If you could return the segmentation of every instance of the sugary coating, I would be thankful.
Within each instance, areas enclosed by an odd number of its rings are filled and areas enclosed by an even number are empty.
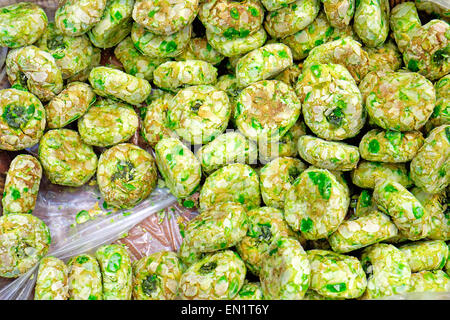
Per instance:
[[[90,71],[89,81],[95,93],[103,97],[106,97],[119,99],[133,105],[137,105],[143,102],[148,96],[151,90],[151,86],[147,80],[135,77],[117,69],[108,67],[100,67],[96,67]]]
[[[89,108],[96,100],[96,96],[91,86],[85,83],[76,81],[69,83],[63,91],[62,91],[47,104],[45,108],[47,128],[52,129],[64,127],[83,116]]]
[[[262,24],[264,17],[264,11],[260,1],[256,0],[235,1],[229,0],[206,0],[201,3],[198,17],[208,31],[218,35],[223,36],[229,39],[246,37],[258,31]]]
[[[255,82],[273,77],[288,67],[292,65],[293,59],[290,48],[284,44],[278,43],[272,43],[254,50],[242,57],[237,64],[235,73],[238,81],[238,85],[243,88]]]
[[[62,260],[52,256],[48,256],[41,259],[35,287],[34,300],[67,300],[69,296],[68,277],[68,268]]]
[[[9,88],[0,90],[0,143],[0,150],[16,151],[31,147],[38,143],[43,134],[46,125],[45,114],[45,110],[42,104],[37,97],[30,93],[25,91]]]
[[[410,72],[378,71],[380,72],[370,72],[361,82],[359,86],[367,112],[374,123],[384,129],[399,131],[408,131],[417,130],[424,126],[431,115],[433,111],[436,99],[435,94],[435,90],[431,82],[418,73]]]
[[[430,0],[415,0],[415,4],[417,8],[419,11],[423,11],[435,18],[446,20],[448,22],[450,22],[450,11],[449,7],[444,5],[446,3],[444,2],[437,2]]]
[[[393,33],[393,36],[400,52],[403,53],[408,45],[409,42],[414,33],[421,27],[421,23],[415,4],[412,2],[404,2],[395,6],[392,10],[390,16],[390,27]]]
[[[434,240],[430,241],[419,241],[406,244],[399,247],[405,256],[407,260],[412,272],[417,272],[421,271],[442,269],[445,265],[448,258],[449,249],[447,245],[444,241],[438,240]]]
[[[373,48],[367,47],[365,49],[368,54],[369,60],[369,72],[374,71],[389,70],[393,71],[397,71],[402,65],[402,56],[394,41],[388,39],[383,45]]]
[[[427,128],[429,132],[433,128],[445,124],[450,124],[450,74],[443,77],[438,81],[434,83],[436,94],[436,102],[434,110],[426,125],[426,130]]]
[[[285,237],[281,237],[273,243],[263,261],[260,276],[261,285],[263,293],[265,299],[272,300],[301,300],[304,296],[309,286],[311,270],[307,255],[299,242],[293,238]]]
[[[330,26],[330,24],[324,12],[322,10],[318,15],[314,21],[305,28],[291,35],[279,40],[283,43],[290,47],[294,60],[301,60],[307,57],[309,53],[313,48],[322,44],[329,41],[330,38],[334,31],[334,28]]]
[[[27,2],[20,2],[2,7],[0,10],[0,47],[18,48],[24,46],[31,45],[39,39],[46,29],[48,23],[48,19],[43,9],[35,3]]]
[[[283,38],[293,34],[303,29],[313,22],[320,10],[320,4],[319,0],[298,0],[282,8],[268,13],[265,19],[264,26],[269,35],[273,38]]]
[[[138,128],[139,124],[139,117],[130,105],[112,100],[106,99],[102,99],[94,103],[89,109],[78,121],[78,130],[82,140],[87,144],[94,146],[105,147],[111,146],[129,140],[134,134]]]
[[[16,49],[10,50],[6,58],[6,71],[9,81],[13,87],[18,86],[22,88],[26,88],[43,102],[51,100],[55,96],[63,90],[63,83],[62,74],[51,54],[36,47],[31,45]]]
[[[403,132],[387,130],[374,129],[367,132],[361,139],[359,146],[359,150],[362,158],[369,161],[394,163],[411,161],[415,156],[423,144],[425,139],[420,131],[415,131]]]
[[[324,10],[329,21],[331,26],[338,28],[343,28],[349,25],[352,18],[355,12],[355,0],[322,0]]]
[[[103,48],[110,48],[115,46],[125,38],[130,33],[132,26],[132,12],[134,4],[134,0],[111,0],[107,2],[102,18],[94,27],[88,31],[88,35],[91,41],[96,47]]]
[[[200,207],[203,210],[212,206],[215,204],[227,202],[237,202],[243,204],[247,211],[259,206],[261,201],[260,189],[259,185],[260,183],[258,175],[251,167],[245,164],[235,163],[223,167],[217,170],[207,177],[201,189],[199,201]]]
[[[182,246],[186,248],[180,250],[180,258],[188,260],[190,258],[184,256],[185,253],[198,255],[202,253],[215,252],[224,249],[232,247],[239,243],[246,234],[248,229],[248,219],[245,209],[241,204],[232,202],[220,203],[209,207],[203,210],[193,219],[189,221],[184,230],[184,238]]]
[[[220,53],[213,48],[207,41],[206,37],[199,37],[195,38],[192,38],[183,52],[179,55],[174,58],[178,61],[193,60],[200,60],[208,62],[215,66],[219,64],[225,57]]]
[[[169,60],[166,58],[156,58],[145,56],[139,52],[134,45],[131,37],[127,37],[119,43],[114,50],[114,54],[117,59],[121,62],[123,66],[125,71],[129,74],[149,81],[153,81],[153,74],[155,69],[161,64]]]
[[[100,156],[97,171],[97,181],[100,191],[108,205],[120,208],[132,208],[143,200],[146,199],[156,186],[157,180],[157,173],[155,161],[151,155],[146,151],[135,145],[128,143],[121,143],[107,150]]]
[[[282,137],[276,140],[272,140],[269,142],[263,140],[259,141],[258,147],[259,159],[261,163],[265,164],[279,157],[295,157],[298,155],[297,144],[300,137],[306,134],[306,125],[302,120],[298,120]]]
[[[165,93],[156,98],[147,106],[141,129],[141,134],[148,143],[153,147],[163,138],[175,137],[175,135],[168,127],[167,119],[166,115],[168,107],[170,101],[173,97],[173,95],[169,93]]]
[[[369,0],[360,0],[356,2],[354,18],[354,29],[356,33],[366,46],[371,47],[376,47],[384,43],[389,33],[389,16],[390,8],[388,0],[373,1]]]
[[[264,6],[267,11],[274,11],[279,9],[283,7],[285,7],[289,4],[293,2],[295,2],[295,0],[261,0],[261,2]]]
[[[206,33],[207,40],[210,45],[221,54],[226,57],[235,57],[243,55],[249,52],[262,46],[265,42],[267,38],[267,34],[264,28],[262,27],[253,34],[243,37],[233,38],[229,38],[215,34],[207,30]]]
[[[243,135],[238,132],[228,132],[220,135],[212,141],[200,148],[195,154],[201,163],[203,172],[209,174],[218,169],[228,164],[237,163],[255,164],[256,162],[258,153],[256,144],[252,141],[246,139]]]
[[[108,0],[64,0],[59,3],[58,8],[55,13],[55,23],[58,29],[64,34],[70,36],[77,36],[85,33],[91,29],[101,20]]]
[[[373,193],[368,190],[363,189],[357,199],[357,202],[354,214],[355,217],[360,217],[364,216],[369,213],[373,210],[377,210],[377,205],[374,200],[372,194]]]
[[[430,132],[423,145],[411,162],[411,178],[414,182],[416,186],[421,188],[425,191],[434,194],[442,191],[446,188],[450,181],[450,125],[443,125],[434,129]]]
[[[329,236],[328,240],[333,251],[340,253],[347,253],[394,237],[398,235],[398,230],[394,223],[390,220],[388,216],[377,210],[373,210],[364,215],[353,219],[345,220],[332,235]]]
[[[198,11],[200,0],[136,0],[132,15],[133,19],[138,24],[144,27],[149,31],[155,34],[162,35],[170,35],[178,31],[192,23]]]
[[[192,265],[181,275],[179,289],[179,294],[183,300],[220,300],[233,299],[238,293],[243,286],[246,272],[246,268],[244,263],[241,259],[235,252],[228,250],[224,250],[211,255],[207,256],[198,262]]]
[[[40,49],[50,53],[53,57],[62,74],[62,79],[67,79],[79,75],[89,68],[96,56],[98,49],[93,46],[86,35],[84,35],[73,37],[62,34],[60,30],[56,28],[55,24],[52,22],[48,24],[47,28],[42,36],[36,44]]]
[[[379,244],[375,244],[365,249],[362,254],[361,261],[363,268],[367,275],[367,288],[362,298],[363,299],[374,299],[397,294],[402,294],[408,291],[411,277],[411,271],[406,258],[402,252],[394,246],[389,244],[381,243]]]
[[[45,173],[51,183],[66,186],[78,187],[84,185],[95,173],[97,166],[97,157],[93,150],[92,146],[85,144],[77,132],[69,129],[54,129],[46,132],[40,141],[38,152],[39,158]]]
[[[188,60],[184,61],[168,61],[158,66],[153,73],[153,81],[155,85],[163,89],[170,90],[174,90],[179,87],[183,86],[204,85],[214,84],[217,79],[217,69],[211,64],[205,61],[199,60]]]
[[[293,186],[286,194],[285,200],[284,213],[286,221],[294,231],[300,230],[304,238],[311,240],[326,238],[335,231],[345,218],[350,200],[346,189],[336,178],[331,172],[325,169],[320,169],[311,167],[301,173],[299,177],[294,181]]]
[[[319,45],[311,50],[308,56],[304,61],[303,70],[307,70],[311,66],[317,64],[340,64],[347,68],[357,84],[365,77],[369,70],[369,58],[367,52],[362,47],[360,43],[352,38],[346,36],[346,37]]]
[[[293,89],[285,83],[278,80],[263,80],[252,84],[241,91],[236,101],[235,119],[236,125],[240,132],[250,139],[256,141],[268,141],[279,140],[296,122],[299,116],[301,109],[301,104]]]
[[[190,41],[192,30],[192,25],[190,24],[178,31],[170,35],[157,35],[147,30],[142,26],[136,23],[133,23],[131,34],[131,38],[137,50],[146,56],[154,58],[169,58],[178,56],[182,53]]]
[[[42,166],[36,158],[30,155],[22,154],[16,156],[11,163],[8,170],[4,186],[4,191],[2,201],[3,214],[20,213],[30,213],[34,210],[42,175]]]
[[[420,293],[427,292],[450,292],[450,276],[441,270],[435,270],[433,271],[424,271],[413,273],[411,274],[410,285],[408,292]]]
[[[103,291],[103,300],[131,300],[132,288],[132,276],[133,276],[130,256],[124,246],[115,244],[111,244],[109,245],[104,245],[96,250],[95,255],[99,263],[102,275]]]
[[[0,276],[7,278],[15,278],[25,273],[35,265],[48,251],[51,241],[50,230],[42,220],[30,214],[23,214],[18,213],[14,214],[9,214],[0,216]]]
[[[347,171],[353,170],[357,166],[360,155],[357,147],[345,143],[328,141],[309,135],[303,135],[298,140],[298,148],[299,154],[302,159],[316,167],[330,170]]]
[[[69,272],[69,277],[68,279],[70,300],[103,300],[103,296],[102,292],[103,288],[102,281],[102,276],[99,264],[94,256],[87,254],[81,254],[71,258],[68,262]]]
[[[206,144],[225,131],[230,117],[231,109],[229,99],[225,92],[210,85],[199,85],[187,87],[179,91],[169,103],[167,114],[168,127],[175,132],[185,140],[193,144]]]
[[[133,263],[133,296],[134,300],[173,300],[176,298],[180,279],[182,272],[181,264],[177,256],[174,252],[164,251],[154,253]]]
[[[450,222],[448,210],[448,206],[446,197],[445,190],[438,193],[432,194],[428,193],[417,187],[414,187],[410,192],[420,201],[426,212],[430,213],[430,229],[427,238],[434,240],[443,240],[445,241],[450,240]]]
[[[249,271],[256,275],[260,274],[263,263],[272,244],[280,237],[286,237],[290,236],[294,237],[294,234],[284,220],[282,211],[278,209],[270,207],[259,207],[251,210],[247,212],[248,222],[248,230],[245,235],[236,246],[237,251],[245,263]]]
[[[234,300],[263,300],[263,295],[261,286],[260,282],[250,282],[247,280],[245,280],[244,284],[238,293],[233,299]]]
[[[418,240],[426,237],[429,231],[430,218],[430,214],[425,211],[421,203],[404,187],[401,184],[389,179],[383,180],[379,179],[375,179],[375,186],[373,196],[380,210],[389,215],[402,234],[410,240]]]
[[[359,260],[357,258],[325,250],[308,250],[307,254],[311,269],[309,289],[313,290],[323,296],[328,298],[351,299],[358,298],[363,295],[367,285],[366,275]]]
[[[295,179],[306,169],[306,165],[298,159],[289,157],[279,157],[266,164],[260,171],[260,186],[262,198],[266,205],[272,207],[282,209],[284,208],[286,194],[291,187]]]
[[[155,151],[156,162],[159,170],[172,194],[178,198],[184,198],[188,197],[196,191],[199,185],[201,178],[201,165],[199,161],[192,152],[180,140],[173,138],[162,138],[156,145],[154,149]]]
[[[446,21],[435,19],[420,27],[412,36],[405,49],[403,56],[404,63],[410,71],[417,72],[422,75],[431,80],[436,80],[444,76],[450,72],[450,55],[448,54],[450,51],[450,25]]]
[[[401,184],[407,188],[412,186],[413,182],[409,176],[409,175],[404,163],[385,163],[373,162],[362,160],[358,164],[358,165],[351,173],[351,179],[354,184],[359,187],[369,189],[374,189],[375,185],[375,181],[379,179],[383,180],[388,179],[395,181]]]

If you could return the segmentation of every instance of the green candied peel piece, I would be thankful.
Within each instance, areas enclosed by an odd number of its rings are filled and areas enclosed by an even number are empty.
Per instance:
[[[131,208],[147,198],[156,186],[157,180],[157,172],[154,158],[145,150],[135,145],[128,143],[121,143],[105,151],[100,157],[97,172],[97,182],[101,193],[108,205],[120,208]]]
[[[276,43],[268,44],[252,51],[244,56],[238,61],[235,72],[238,83],[239,86],[243,88],[253,83],[273,77],[293,64],[293,57],[290,48],[284,44]]]
[[[51,129],[61,128],[66,126],[84,115],[89,108],[96,100],[96,96],[91,88],[88,84],[76,81],[68,84],[65,89],[50,101],[45,108],[46,113],[47,127]]]
[[[420,131],[401,132],[397,131],[373,129],[367,132],[361,139],[359,146],[359,150],[362,158],[369,161],[395,163],[411,161],[415,156],[423,144],[425,139]]]
[[[360,84],[359,88],[362,94],[365,105],[371,120],[383,129],[397,131],[410,131],[417,130],[424,126],[427,121],[430,117],[433,111],[436,97],[434,88],[431,82],[424,77],[417,73],[407,72],[380,71],[369,73]]]
[[[155,148],[156,162],[159,170],[172,194],[178,198],[187,198],[197,190],[201,179],[201,164],[189,148],[188,149],[180,140],[173,138],[163,138],[156,144]]]
[[[422,147],[411,162],[411,178],[414,182],[416,186],[421,188],[425,191],[433,194],[443,191],[448,185],[450,181],[450,169],[449,165],[450,151],[450,125],[443,125],[431,130]]]
[[[182,273],[182,269],[180,261],[174,252],[164,251],[154,253],[133,263],[133,296],[134,300],[174,300],[176,297],[180,279]]]
[[[179,287],[179,291],[180,297],[184,300],[222,300],[233,299],[238,293],[244,284],[246,272],[246,268],[244,263],[236,253],[230,250],[224,250],[205,257],[192,265],[181,275]]]
[[[228,164],[237,163],[255,164],[258,154],[257,148],[255,143],[247,139],[241,134],[238,132],[228,132],[220,135],[212,141],[200,148],[195,154],[201,163],[203,172],[209,174],[218,169]]]
[[[195,86],[190,86],[180,90],[168,104],[167,119],[168,127],[173,130],[182,138],[192,144],[204,144],[209,142],[219,135],[224,132],[227,127],[231,112],[230,102],[227,93],[211,85],[199,85]]]
[[[295,179],[306,169],[306,165],[298,159],[289,157],[278,157],[267,164],[260,170],[260,185],[262,198],[265,204],[268,206],[276,208],[283,209],[285,204],[285,198],[286,194],[292,186]]]
[[[411,271],[406,258],[402,252],[394,246],[389,244],[382,243],[373,245],[363,250],[361,261],[363,268],[367,275],[367,288],[361,299],[375,299],[397,294],[402,294],[408,291],[411,277]]]
[[[42,174],[42,166],[36,158],[30,155],[18,155],[12,161],[8,170],[4,186],[4,191],[2,201],[3,214],[18,213],[30,213],[34,210]]]
[[[244,284],[238,293],[233,299],[234,300],[263,300],[263,295],[261,286],[260,282],[250,282],[247,280],[245,280]]]
[[[191,85],[205,85],[214,84],[217,80],[217,70],[213,65],[208,62],[199,60],[189,60],[185,61],[168,61],[158,66],[153,73],[153,78],[154,84],[160,88],[168,90],[174,90],[178,87]]]
[[[390,8],[388,0],[379,0],[375,1],[369,0],[357,0],[354,17],[354,30],[367,47],[376,47],[384,43],[389,33],[389,14]]]
[[[201,213],[193,219],[189,221],[184,230],[184,237],[182,245],[183,249],[180,249],[180,257],[184,260],[189,260],[182,254],[195,252],[197,254],[213,252],[232,247],[241,241],[247,232],[248,226],[248,221],[246,212],[244,207],[238,203],[229,202],[215,205],[201,211]]]
[[[282,211],[278,209],[269,207],[261,207],[247,211],[248,221],[248,230],[245,235],[236,246],[237,251],[245,263],[249,271],[256,275],[260,274],[262,266],[267,254],[270,250],[271,245],[281,236],[287,237],[290,236],[295,237],[295,235],[284,220]]]
[[[325,238],[335,231],[342,222],[347,212],[350,200],[346,187],[338,181],[334,175],[328,170],[311,167],[301,173],[295,180],[292,187],[286,194],[284,210],[285,219],[292,229],[296,231],[300,230],[305,238],[309,240],[315,240]]]
[[[236,125],[240,132],[246,137],[259,143],[267,143],[280,140],[296,122],[300,114],[301,108],[301,104],[293,89],[282,81],[276,80],[263,80],[252,84],[241,91],[236,101],[236,108],[234,116]]]
[[[58,29],[64,34],[70,36],[78,36],[84,34],[95,26],[101,19],[103,15],[107,2],[106,0],[90,1],[92,0],[66,0],[60,3],[55,13],[55,23]]]
[[[103,97],[117,98],[133,105],[137,105],[143,102],[149,95],[151,91],[151,87],[148,81],[128,74],[114,68],[106,67],[94,67],[89,74],[89,81],[95,93]]]
[[[305,135],[299,138],[298,143],[298,149],[300,157],[309,163],[317,167],[330,170],[349,171],[354,169],[357,165],[360,157],[358,149],[351,145],[340,142],[334,142],[320,139],[313,136]]]
[[[372,192],[368,190],[362,190],[360,194],[357,199],[357,203],[355,209],[354,216],[357,217],[361,217],[365,215],[371,211],[377,209],[377,205],[373,199]]]
[[[273,38],[283,38],[293,34],[303,29],[313,22],[319,13],[320,7],[320,0],[298,0],[287,5],[287,6],[271,12],[266,15],[264,26],[268,33]]]
[[[366,276],[360,261],[357,258],[325,250],[308,250],[307,254],[311,269],[309,289],[315,291],[321,295],[328,298],[343,299],[353,299],[361,297],[366,289],[367,283]]]
[[[273,243],[263,263],[260,275],[261,286],[263,293],[265,299],[296,300],[301,300],[304,296],[309,286],[311,270],[307,255],[299,242],[293,238],[281,237]],[[278,272],[273,272],[275,267]]]
[[[431,241],[420,241],[407,244],[400,246],[399,248],[403,253],[407,260],[412,272],[419,272],[421,271],[442,269],[445,265],[448,258],[448,252],[449,250],[447,245],[444,241],[436,240]]]
[[[94,256],[87,254],[81,254],[71,258],[68,262],[69,272],[68,284],[69,282],[69,300],[103,300],[103,296],[102,292],[103,288],[102,281],[102,276],[99,264]]]
[[[258,174],[249,166],[245,164],[236,163],[225,166],[217,170],[207,177],[200,191],[199,203],[202,210],[203,210],[215,204],[227,202],[237,202],[243,205],[248,210],[259,207],[261,200],[260,189],[259,185],[260,183]]]
[[[0,149],[10,151],[16,151],[31,147],[38,143],[42,136],[46,125],[45,116],[45,110],[42,104],[38,98],[29,92],[10,88],[6,89],[0,90]]]
[[[97,166],[97,156],[94,152],[92,147],[84,143],[77,132],[69,129],[54,129],[46,132],[40,141],[38,152],[39,158],[45,173],[50,182],[60,185],[78,187],[84,185],[95,173]]]
[[[171,1],[165,0],[161,1],[149,0],[135,0],[132,18],[138,24],[144,27],[152,33],[160,35],[170,35],[191,24],[196,16],[199,8],[199,0],[179,0]]]
[[[412,2],[405,2],[397,5],[392,9],[390,17],[390,27],[393,32],[393,35],[399,50],[402,54],[404,52],[411,38],[421,25],[421,23],[415,4]]]
[[[381,180],[389,179],[397,182],[408,188],[412,186],[413,182],[409,176],[408,172],[404,163],[387,163],[373,162],[362,160],[358,164],[358,165],[351,173],[351,179],[353,183],[357,186],[361,188],[374,189],[375,185],[375,181],[378,179],[383,179]]]
[[[425,271],[415,272],[411,274],[410,286],[408,292],[416,293],[437,292],[450,292],[450,276],[441,270],[434,270],[432,271]]]
[[[51,241],[51,236],[50,231],[46,224],[38,218],[30,214],[25,214],[17,213],[4,215],[0,217],[0,251],[2,258],[0,264],[0,276],[7,278],[16,278],[30,270],[48,251]]]
[[[44,10],[36,4],[28,2],[20,2],[2,7],[0,11],[0,47],[18,48],[24,46],[30,45],[37,41],[43,34],[48,23],[48,19]]]
[[[17,85],[26,88],[38,98],[44,102],[51,100],[55,96],[63,90],[63,82],[61,70],[58,67],[55,60],[51,54],[38,48],[38,47],[31,45],[8,51],[6,59],[6,71],[8,79],[12,86]]]
[[[132,278],[133,274],[131,260],[126,248],[124,246],[115,244],[105,245],[97,249],[95,255],[99,263],[102,275],[103,291],[103,300],[131,300],[132,290]]]
[[[68,268],[62,260],[51,256],[48,256],[43,258],[40,262],[38,274],[36,280],[34,300],[67,300],[69,296],[68,275]]]
[[[107,99],[103,99],[94,103],[89,109],[78,121],[78,130],[83,141],[87,144],[95,146],[104,147],[115,145],[119,143],[128,141],[135,133],[139,126],[139,117],[130,105]]]
[[[393,221],[403,235],[410,240],[418,240],[426,237],[429,231],[430,219],[430,213],[425,211],[421,203],[404,187],[399,183],[389,179],[384,180],[376,179],[373,197],[377,204],[379,209],[391,217]]]
[[[235,1],[221,0],[216,1],[202,1],[199,11],[198,17],[207,30],[208,31],[218,35],[229,39],[240,38],[253,34],[260,29],[264,18],[264,10],[260,2],[256,0]]]

